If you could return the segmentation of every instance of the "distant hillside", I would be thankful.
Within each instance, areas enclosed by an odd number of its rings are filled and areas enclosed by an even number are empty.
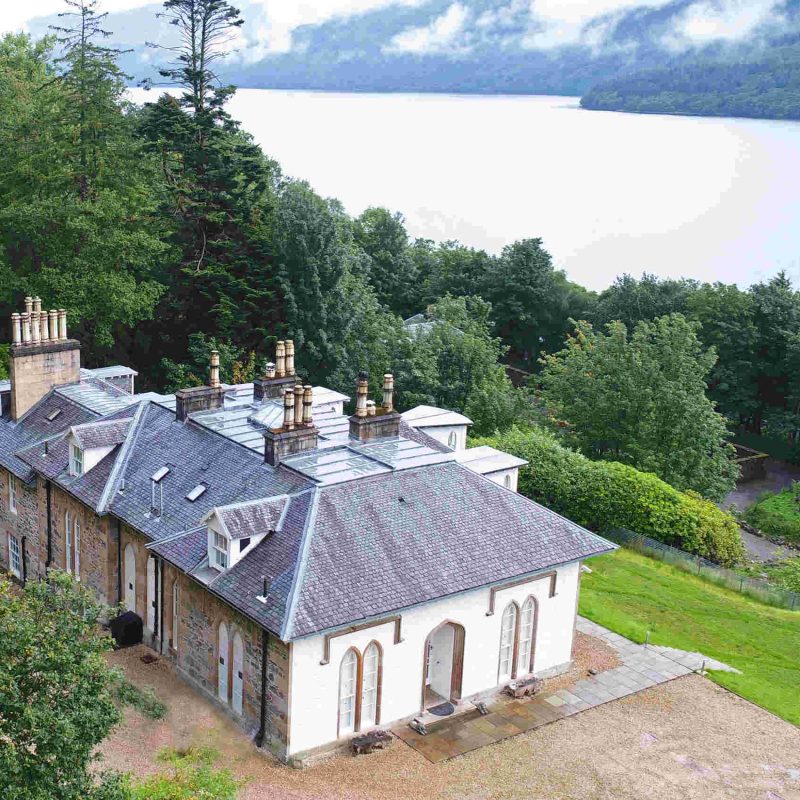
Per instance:
[[[602,82],[586,93],[581,100],[581,105],[587,109],[624,111],[640,113],[656,113],[765,118],[800,120],[800,44],[775,49],[756,58],[732,62],[702,60],[638,72]]]
[[[800,0],[642,0],[639,7],[620,0],[616,11],[595,16],[584,14],[576,22],[573,6],[514,0],[376,0],[372,10],[356,13],[325,11],[325,3],[313,6],[316,22],[286,26],[263,0],[240,0],[244,25],[237,49],[220,68],[220,77],[243,87],[343,91],[459,92],[585,95],[585,107],[690,113],[740,113],[795,118],[794,69],[775,56],[761,57],[777,46],[800,42]],[[159,54],[145,46],[145,41],[168,43],[172,31],[156,18],[158,3],[127,12],[109,14],[105,25],[115,33],[111,41],[130,52],[123,59],[123,66],[135,79],[156,78]],[[30,27],[35,34],[44,33],[55,17],[37,19]],[[792,65],[798,57],[791,47]]]

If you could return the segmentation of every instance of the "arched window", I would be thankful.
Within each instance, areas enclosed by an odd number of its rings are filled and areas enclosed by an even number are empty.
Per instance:
[[[65,561],[65,569],[68,574],[72,574],[73,553],[72,544],[72,533],[71,516],[68,510],[64,515],[65,537],[65,548],[66,552]]]
[[[451,431],[448,437],[448,445],[451,450],[457,450],[458,439],[456,431]]]
[[[525,602],[522,607],[519,629],[519,636],[517,670],[517,675],[526,674],[533,671],[534,640],[536,628],[536,600],[531,596]]]
[[[232,646],[232,668],[231,672],[232,678],[231,704],[233,708],[238,714],[242,714],[243,710],[243,683],[244,661],[244,644],[240,634],[237,630],[233,637]]]
[[[498,680],[500,683],[512,679],[514,664],[514,648],[517,630],[517,606],[512,601],[504,610],[501,621],[501,633],[499,659],[499,676]]]
[[[510,474],[508,474],[504,476],[504,486],[507,490],[512,488],[512,478]]]
[[[358,664],[359,658],[356,650],[351,648],[345,653],[340,666],[339,697],[339,717],[338,730],[339,736],[356,731],[356,706],[358,675]]]
[[[379,645],[373,641],[364,652],[361,697],[361,716],[359,729],[379,724],[379,713],[381,674],[381,651]]]
[[[172,648],[177,652],[178,649],[180,610],[180,588],[179,581],[176,579],[173,584],[172,591],[172,628],[171,632],[172,636]]]
[[[125,607],[131,611],[136,611],[136,561],[134,549],[132,545],[128,544],[125,549],[124,567],[125,583],[125,590],[124,594],[125,600]]]
[[[74,519],[73,531],[74,535],[73,539],[74,547],[74,571],[76,579],[80,582],[80,560],[81,538],[81,524],[78,518]]]

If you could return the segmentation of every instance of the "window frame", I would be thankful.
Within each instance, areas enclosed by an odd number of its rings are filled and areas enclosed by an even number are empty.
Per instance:
[[[518,628],[519,632],[517,650],[517,675],[522,674],[529,674],[533,673],[536,638],[538,623],[538,601],[534,595],[529,595],[524,602],[520,610],[520,618]],[[523,627],[527,624],[524,622],[525,610],[529,605],[531,610],[530,623],[530,636],[527,640],[527,647],[528,651],[525,659],[522,658],[524,653],[523,644]]]
[[[81,533],[81,524],[79,519],[76,514],[73,520],[73,573],[77,581],[81,581],[80,566],[80,555]]]
[[[230,542],[224,535],[215,530],[211,529],[212,537],[212,551],[214,558],[214,562],[212,566],[223,571],[228,569],[230,561]],[[224,542],[224,547],[219,547],[219,542]]]
[[[448,447],[453,451],[457,450],[458,446],[458,432],[454,430],[449,433],[448,438]]]
[[[22,553],[21,540],[14,534],[8,531],[9,570],[14,576],[21,580],[22,576]],[[15,560],[17,565],[15,569],[14,564]]]
[[[379,642],[372,640],[364,650],[362,658],[362,666],[359,692],[360,700],[359,709],[358,730],[364,730],[364,709],[368,707],[365,701],[366,691],[374,692],[374,713],[368,723],[369,728],[380,725],[381,709],[383,654],[383,649]],[[375,650],[375,668],[374,673],[367,673],[367,667],[370,650]],[[367,690],[366,685],[366,678],[367,674],[374,674],[375,688]]]
[[[500,635],[500,644],[498,654],[498,685],[516,677],[516,667],[518,655],[519,627],[520,610],[518,605],[514,600],[506,605],[501,616]],[[510,629],[508,627],[506,621],[509,614],[513,614]],[[509,665],[507,671],[502,670],[505,662]],[[507,659],[503,654],[507,650]],[[507,635],[509,639],[506,644]]]
[[[8,509],[10,513],[17,514],[17,502],[18,498],[17,491],[17,481],[16,476],[9,472],[8,493]]]
[[[84,452],[82,448],[73,441],[69,443],[70,445],[69,472],[71,476],[77,477],[84,474]]]
[[[361,694],[360,690],[361,684],[362,659],[359,650],[350,646],[341,658],[339,669],[337,715],[337,738],[359,732]],[[345,662],[351,655],[353,659],[353,687],[351,695],[343,695],[343,673]],[[342,711],[342,704],[345,697],[350,697],[352,701],[352,726],[348,728],[343,728]]]

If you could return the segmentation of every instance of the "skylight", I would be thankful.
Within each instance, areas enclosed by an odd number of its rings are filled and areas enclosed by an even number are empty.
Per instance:
[[[170,471],[169,467],[165,466],[158,470],[151,476],[151,480],[155,483],[160,482]]]
[[[186,499],[193,503],[196,500],[204,494],[207,488],[207,486],[203,484],[198,484],[186,495]]]
[[[46,417],[47,421],[53,421],[62,413],[62,409],[58,408],[53,411]]]

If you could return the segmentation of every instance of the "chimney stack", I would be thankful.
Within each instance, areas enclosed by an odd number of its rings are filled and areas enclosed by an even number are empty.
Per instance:
[[[176,392],[176,417],[178,421],[185,421],[194,413],[222,408],[224,404],[224,391],[221,384],[219,374],[219,352],[215,350],[210,353],[209,385],[182,389]]]
[[[67,338],[66,311],[61,311],[62,317],[57,325],[52,311],[50,315],[42,310],[41,298],[26,296],[24,313],[12,313],[10,361],[11,395],[11,417],[16,421],[52,389],[58,386],[78,383],[80,379],[80,343]]]
[[[401,416],[393,409],[393,376],[388,373],[384,375],[384,405],[377,409],[374,402],[368,399],[368,376],[367,372],[360,372],[357,384],[357,397],[355,414],[349,418],[350,428],[350,437],[364,442],[382,438],[395,437],[399,435]]]
[[[265,461],[272,466],[277,466],[288,457],[317,448],[319,431],[313,424],[312,412],[313,400],[313,390],[311,386],[303,386],[299,383],[292,387],[286,387],[284,394],[284,412],[283,427],[270,429],[264,432],[265,446]]]
[[[264,376],[256,379],[254,383],[254,401],[259,402],[270,399],[276,399],[282,397],[287,387],[292,388],[296,380],[295,375],[294,357],[295,353],[293,340],[277,341],[275,363],[268,362]]]

